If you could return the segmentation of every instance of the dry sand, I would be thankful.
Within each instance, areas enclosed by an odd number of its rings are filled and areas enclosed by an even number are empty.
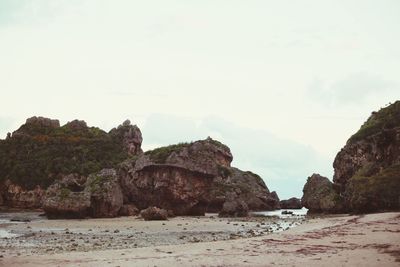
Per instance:
[[[165,222],[145,222],[138,219],[122,218],[110,219],[58,221],[42,221],[6,226],[14,232],[27,231],[25,235],[32,231],[35,235],[33,239],[26,237],[19,244],[16,239],[9,239],[15,243],[1,243],[1,252],[0,265],[7,266],[276,266],[400,266],[400,213],[380,213],[361,216],[350,216],[346,215],[311,219],[301,225],[279,233],[268,233],[271,226],[282,222],[261,218],[256,218],[249,221],[242,221],[213,218],[178,217]],[[299,223],[299,219],[287,223]],[[58,250],[53,247],[58,246],[63,249]],[[93,242],[98,242],[97,248]],[[51,239],[52,234],[56,240]],[[92,238],[96,241],[88,240]]]

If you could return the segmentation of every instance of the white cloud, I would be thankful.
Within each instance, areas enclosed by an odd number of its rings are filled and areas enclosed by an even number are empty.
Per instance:
[[[361,72],[359,73],[355,73],[348,75],[342,79],[327,83],[319,79],[314,79],[309,87],[309,95],[321,103],[332,108],[339,106],[346,105],[362,104],[367,101],[373,100],[377,98],[384,98],[389,95],[390,99],[395,99],[396,95],[400,96],[399,92],[400,86],[394,82],[384,80],[384,79],[377,75],[370,74],[370,73]]]

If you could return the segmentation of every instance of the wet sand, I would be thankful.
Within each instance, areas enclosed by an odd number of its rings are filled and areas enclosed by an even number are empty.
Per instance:
[[[285,219],[289,225],[303,223],[301,225],[279,233],[271,233],[273,225],[284,230],[281,219],[259,217],[246,220],[224,219],[216,217],[179,217],[166,221],[156,221],[146,222],[138,218],[129,217],[110,219],[36,221],[6,226],[9,231],[22,236],[2,240],[0,250],[0,265],[7,266],[185,266],[342,266],[400,266],[400,213],[381,213],[362,216],[350,216],[346,215],[312,219],[305,221],[301,218]],[[33,233],[32,237],[26,236]]]

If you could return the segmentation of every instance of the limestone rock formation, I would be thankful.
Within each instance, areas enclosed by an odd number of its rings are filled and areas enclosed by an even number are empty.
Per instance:
[[[359,212],[366,212],[382,210],[391,210],[400,209],[400,100],[389,106],[384,108],[377,112],[373,112],[357,133],[352,136],[347,142],[345,146],[337,155],[333,164],[335,172],[333,182],[337,184],[349,210]]]
[[[91,195],[90,202],[90,211],[89,213],[91,217],[114,217],[118,216],[119,211],[123,204],[123,197],[121,188],[119,182],[119,177],[117,177],[115,169],[103,169],[98,173],[90,175],[87,180],[85,189],[90,191]]]
[[[130,157],[131,156],[139,154],[143,152],[141,148],[142,140],[143,140],[141,132],[139,128],[135,125],[131,125],[131,123],[129,120],[125,120],[123,124],[118,126],[118,127],[113,129],[110,131],[110,135],[117,138],[123,145],[123,147]]]
[[[228,195],[236,195],[236,198],[241,199],[247,204],[250,210],[273,210],[279,208],[279,199],[275,191],[270,193],[267,187],[261,177],[249,171],[245,172],[233,167],[226,168],[221,168],[220,174],[214,178],[210,191],[207,194],[207,211],[217,212],[222,209],[222,206],[225,202]]]
[[[33,190],[27,190],[20,186],[21,185],[13,184],[10,180],[6,180],[0,187],[0,205],[17,208],[24,209],[33,209],[40,208],[42,204],[42,199],[45,192],[40,186],[36,186]]]
[[[303,189],[303,196],[301,200],[301,205],[307,208],[311,212],[321,212],[334,213],[339,212],[343,210],[343,203],[341,198],[338,192],[334,189],[334,185],[329,179],[318,174],[314,174],[310,177],[308,177],[307,181]]]
[[[140,212],[141,217],[145,220],[167,220],[168,216],[168,211],[164,209],[162,209],[155,207],[150,207],[146,209],[145,209]]]
[[[377,112],[373,112],[366,122],[361,126],[360,130],[349,139],[346,144],[337,155],[333,163],[334,171],[333,184],[328,180],[312,179],[308,181],[304,188],[304,195],[302,201],[303,205],[308,208],[326,212],[357,212],[357,213],[400,209],[400,100],[384,108]],[[326,191],[327,197],[320,193],[321,190]]]
[[[273,210],[280,209],[280,200],[276,191],[273,191],[269,194],[267,194],[267,202],[268,206],[267,210]]]
[[[90,191],[85,190],[85,186],[86,178],[76,175],[71,174],[64,177],[61,180],[57,181],[47,188],[45,196],[43,200],[43,208],[47,217],[51,219],[58,218],[84,218],[88,216],[90,205]]]
[[[65,176],[62,180],[56,182],[47,189],[43,204],[43,208],[48,218],[71,218],[98,217],[117,217],[123,203],[122,191],[118,182],[118,178],[114,169],[104,169],[95,174],[91,174],[88,178],[72,175]]]
[[[275,192],[270,193],[263,180],[258,175],[231,167],[232,157],[229,147],[211,138],[190,143],[173,145],[152,150],[145,153],[141,150],[142,136],[139,128],[128,120],[107,133],[96,127],[90,127],[82,120],[73,120],[62,126],[55,120],[39,117],[33,117],[5,140],[0,140],[0,203],[13,206],[39,207],[42,202],[47,215],[52,218],[112,217],[120,215],[132,215],[137,213],[136,207],[142,210],[152,206],[162,208],[175,215],[203,215],[208,211],[218,212],[233,202],[227,198],[230,194],[240,203],[245,203],[249,210],[271,210],[279,207],[279,198]],[[7,179],[12,185],[5,186]],[[47,189],[45,196],[42,189]]]
[[[73,173],[85,176],[99,171],[104,168],[114,168],[128,157],[137,155],[142,153],[141,147],[142,137],[140,130],[136,125],[132,125],[127,121],[108,133],[96,127],[88,127],[85,121],[74,120],[60,127],[59,121],[41,117],[33,117],[26,120],[25,124],[11,134],[4,140],[0,140],[0,193],[5,204],[11,207],[40,207],[40,191],[38,187],[45,189],[55,181],[66,175]],[[9,180],[9,184],[5,184]]]
[[[285,200],[281,200],[280,203],[280,208],[283,209],[301,209],[303,207],[301,203],[301,200],[298,198],[292,197],[294,198],[292,198]]]
[[[208,137],[206,140],[202,140],[187,144],[181,144],[164,147],[149,151],[135,158],[126,161],[119,167],[119,174],[122,188],[124,192],[124,203],[134,203],[139,209],[144,209],[150,206],[155,206],[170,210],[177,215],[203,215],[207,211],[220,211],[226,200],[226,195],[233,194],[247,203],[250,209],[258,210],[263,209],[274,209],[275,199],[270,197],[270,192],[260,177],[250,172],[244,172],[230,166],[232,155],[228,147]]]

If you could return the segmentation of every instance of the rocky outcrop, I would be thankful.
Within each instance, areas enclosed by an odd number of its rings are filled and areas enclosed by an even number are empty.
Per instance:
[[[281,200],[280,203],[280,208],[283,209],[301,209],[303,207],[300,199],[294,197],[286,200]]]
[[[400,204],[400,100],[376,112],[373,112],[366,122],[361,126],[360,130],[349,139],[346,144],[337,155],[333,163],[334,171],[333,184],[328,180],[321,182],[321,186],[308,181],[304,188],[305,193],[302,200],[304,206],[326,212],[367,212],[391,210],[400,210]],[[325,202],[326,198],[318,192],[323,189],[328,191],[329,201]],[[305,190],[310,187],[316,188],[314,194],[311,190]],[[322,202],[329,205],[318,205]],[[331,206],[336,206],[333,210]]]
[[[234,203],[226,197],[233,196],[238,203],[245,203],[248,210],[271,210],[279,207],[279,198],[275,192],[270,193],[262,178],[251,172],[246,172],[230,166],[233,159],[230,149],[225,145],[210,138],[190,143],[185,143],[163,147],[143,153],[141,148],[142,136],[139,128],[127,121],[107,133],[96,127],[90,127],[83,121],[74,119],[61,127],[58,121],[34,116],[5,140],[0,140],[0,178],[10,180],[16,187],[8,187],[18,198],[12,198],[0,187],[0,201],[14,206],[18,201],[25,206],[40,206],[43,196],[35,198],[40,191],[36,186],[47,190],[43,200],[43,207],[50,218],[113,217],[119,215],[133,215],[137,213],[136,207],[141,210],[151,207],[158,207],[176,215],[202,215],[206,212],[220,212],[224,206],[228,209]],[[25,194],[25,192],[37,192]]]
[[[352,136],[347,142],[345,146],[337,155],[333,165],[335,171],[333,181],[339,187],[341,195],[343,196],[348,210],[354,212],[367,212],[385,210],[393,210],[400,209],[400,100],[377,112],[373,112],[357,133]]]
[[[59,120],[57,120],[41,117],[37,117],[35,116],[27,119],[25,124],[21,126],[18,130],[13,132],[12,136],[14,136],[20,134],[25,134],[30,135],[33,133],[41,132],[44,133],[50,129],[55,129],[60,127],[60,124]]]
[[[60,127],[59,121],[41,117],[33,117],[26,120],[25,124],[11,134],[4,140],[0,140],[0,185],[9,179],[13,185],[21,187],[14,190],[27,192],[33,190],[38,186],[45,189],[55,181],[66,175],[73,173],[85,176],[99,171],[104,168],[113,168],[130,156],[134,156],[142,153],[141,147],[142,137],[139,128],[128,121],[107,133],[99,128],[87,126],[86,122],[79,120],[73,120]],[[19,201],[9,201],[10,206]],[[4,186],[0,194],[6,194]],[[35,202],[30,205],[35,206]]]
[[[123,124],[118,126],[118,127],[113,129],[110,131],[110,135],[117,138],[123,145],[123,147],[128,154],[130,156],[137,155],[143,153],[143,152],[141,148],[142,140],[142,135],[140,129],[135,125],[131,125],[131,123],[129,120],[125,120]]]
[[[43,202],[43,208],[47,217],[51,219],[60,218],[83,218],[88,217],[90,205],[90,191],[85,189],[86,178],[78,175],[71,175],[64,176],[60,181],[57,181],[47,189]]]
[[[48,218],[71,218],[98,217],[115,217],[118,215],[123,203],[122,191],[118,182],[118,178],[114,169],[104,169],[99,172],[91,175],[87,178],[76,175],[69,175],[49,187],[46,192],[43,203],[43,208]]]
[[[25,209],[33,209],[40,208],[42,204],[42,199],[45,192],[40,186],[36,186],[33,190],[27,190],[20,186],[21,185],[13,184],[10,180],[6,180],[0,187],[0,205],[16,208]]]
[[[267,187],[261,177],[251,172],[246,172],[232,167],[228,168],[221,168],[220,175],[215,177],[210,190],[207,194],[207,211],[213,212],[217,212],[222,209],[222,207],[225,202],[228,195],[235,195],[237,199],[243,200],[248,206],[249,210],[273,210],[279,208],[279,199],[275,191],[270,193]]]
[[[271,195],[263,180],[258,176],[250,172],[244,172],[230,166],[232,155],[228,147],[215,140],[209,138],[188,144],[178,144],[149,151],[135,158],[126,161],[120,166],[119,175],[125,198],[124,203],[134,203],[139,209],[144,209],[150,206],[156,206],[171,211],[177,215],[203,215],[207,211],[219,212],[222,208],[228,195],[233,194],[244,201],[250,209],[258,210],[265,209],[274,209],[277,202]]]
[[[280,209],[280,200],[276,191],[274,191],[269,194],[267,194],[267,203],[269,208],[267,208],[267,210],[271,210]]]
[[[280,204],[276,192],[270,193],[264,182],[258,175],[231,167],[232,156],[228,147],[209,138],[188,144],[182,144],[165,147],[131,157],[119,165],[117,173],[113,170],[103,170],[98,173],[92,174],[83,182],[80,176],[70,175],[50,186],[47,191],[43,206],[49,218],[80,218],[88,216],[95,217],[113,217],[119,215],[131,216],[137,214],[137,208],[142,210],[152,207],[158,207],[176,215],[203,215],[207,211],[222,212],[223,216],[246,216],[248,209],[257,210],[273,209]]]
[[[146,209],[145,209],[140,212],[141,217],[145,220],[167,220],[168,216],[168,211],[164,209],[162,209],[155,207],[150,207]]]
[[[118,216],[119,211],[123,204],[123,197],[121,188],[119,182],[119,178],[118,178],[114,169],[104,169],[98,173],[90,175],[87,180],[85,189],[90,191],[91,195],[90,202],[90,209],[89,213],[91,217],[114,217]]]
[[[334,185],[329,179],[318,174],[314,174],[310,177],[308,177],[307,181],[303,189],[303,196],[301,200],[301,205],[307,208],[311,212],[320,212],[335,213],[343,211],[343,203],[341,198],[338,192],[334,189]]]

